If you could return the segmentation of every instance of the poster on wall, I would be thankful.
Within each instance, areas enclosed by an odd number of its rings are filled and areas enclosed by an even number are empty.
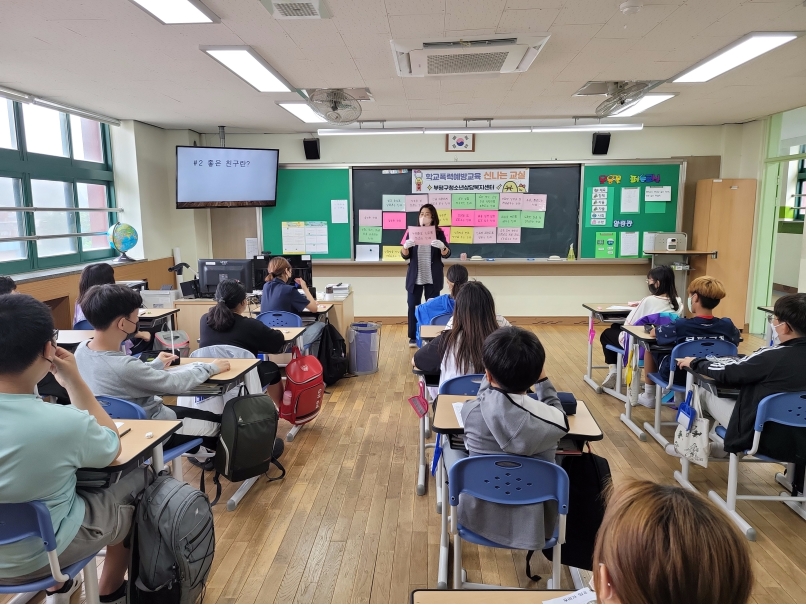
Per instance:
[[[493,169],[412,169],[412,193],[470,192],[489,193],[523,193],[529,190],[529,170],[522,168],[496,168]]]

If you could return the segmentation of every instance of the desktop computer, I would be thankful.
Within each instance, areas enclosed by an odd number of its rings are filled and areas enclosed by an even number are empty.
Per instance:
[[[212,299],[218,285],[222,280],[235,279],[241,281],[250,293],[254,285],[254,263],[252,259],[199,259],[198,264],[199,289],[202,297]]]

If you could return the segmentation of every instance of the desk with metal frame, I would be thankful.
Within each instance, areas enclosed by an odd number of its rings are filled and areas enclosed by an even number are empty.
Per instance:
[[[466,604],[471,605],[496,604],[513,604],[517,605],[540,604],[545,601],[570,595],[572,591],[565,590],[525,589],[474,590],[418,589],[411,592],[410,603],[414,604],[435,605],[455,605]]]
[[[174,328],[175,322],[174,317],[179,313],[179,309],[173,308],[168,309],[154,308],[146,308],[138,310],[138,320],[139,328],[143,330],[153,330],[159,326],[166,325],[171,332]]]
[[[621,368],[618,368],[616,389],[603,388],[592,379],[592,371],[596,369],[607,369],[609,366],[593,366],[593,359],[594,321],[611,324],[623,324],[626,318],[634,309],[623,303],[583,303],[583,307],[589,312],[588,332],[587,363],[586,372],[582,379],[598,393],[605,392],[621,400],[626,400],[620,391],[620,384]],[[620,307],[617,309],[609,309],[609,307]]]

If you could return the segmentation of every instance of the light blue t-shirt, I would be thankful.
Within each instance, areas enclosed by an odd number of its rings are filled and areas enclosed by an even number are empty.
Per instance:
[[[62,553],[76,535],[83,521],[85,509],[84,501],[76,495],[76,469],[81,468],[103,468],[115,460],[119,447],[119,437],[110,429],[102,426],[88,413],[74,407],[47,403],[32,395],[0,394],[0,503],[15,503],[41,499],[49,509],[56,536],[57,552]],[[33,572],[49,564],[40,538],[30,538],[20,542],[0,546],[0,578],[12,578]]]

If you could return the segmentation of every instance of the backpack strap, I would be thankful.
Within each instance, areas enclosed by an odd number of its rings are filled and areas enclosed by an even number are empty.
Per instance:
[[[530,566],[531,559],[535,552],[534,550],[529,550],[526,555],[526,574],[528,578],[536,582],[541,581],[541,576],[531,573],[531,564]]]
[[[269,482],[277,481],[284,478],[286,474],[286,470],[282,464],[278,460],[273,458],[270,463],[273,464],[281,471],[281,475],[277,477],[269,477],[268,471],[265,473]]]
[[[222,488],[220,480],[220,474],[217,470],[214,476],[213,481],[216,486],[216,492],[215,499],[209,505],[214,506],[219,500],[222,492]],[[204,479],[204,471],[202,471],[202,486]],[[202,487],[201,490],[203,492],[205,491]]]

